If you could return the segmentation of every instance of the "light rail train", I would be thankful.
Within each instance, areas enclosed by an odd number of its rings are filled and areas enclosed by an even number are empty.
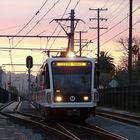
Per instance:
[[[79,118],[84,120],[84,119],[88,118],[91,114],[95,116],[95,112],[98,100],[98,92],[96,91],[95,84],[95,59],[93,58],[81,57],[72,56],[72,57],[66,55],[64,56],[48,58],[44,64],[42,66],[38,76],[37,77],[37,84],[40,86],[36,86],[36,91],[33,92],[32,97],[32,101],[35,106],[40,110],[43,117],[44,118],[48,120],[48,119],[52,119],[67,118],[71,116],[78,116]]]

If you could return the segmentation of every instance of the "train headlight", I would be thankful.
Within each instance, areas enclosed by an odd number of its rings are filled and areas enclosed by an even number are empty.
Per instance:
[[[62,97],[60,96],[56,96],[55,100],[58,102],[61,102],[62,101]]]
[[[67,57],[71,58],[75,57],[75,53],[70,51],[70,52],[67,53]]]
[[[88,101],[89,99],[89,97],[88,96],[84,96],[84,101]]]

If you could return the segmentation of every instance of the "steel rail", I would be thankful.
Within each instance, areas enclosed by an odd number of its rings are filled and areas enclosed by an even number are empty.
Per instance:
[[[107,134],[107,139],[109,135],[109,139],[111,139],[112,140],[113,137],[113,140],[114,140],[114,139],[117,140],[128,140],[128,139],[122,136],[117,134],[104,129],[98,126],[92,126],[88,124],[87,126],[90,128],[94,129],[98,131],[99,131],[99,136],[101,131],[101,135],[103,132],[103,136],[105,133],[105,138]]]
[[[1,111],[8,106],[14,102],[14,101],[10,102],[9,102],[5,104],[0,107],[0,111]]]

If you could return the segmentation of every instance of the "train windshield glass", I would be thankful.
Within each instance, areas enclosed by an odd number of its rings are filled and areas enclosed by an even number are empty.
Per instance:
[[[91,81],[92,75],[91,77],[92,71],[92,66],[91,62],[88,61],[68,62],[63,61],[65,62],[60,61],[62,62],[52,62],[52,71],[53,81],[54,91],[58,91],[62,93],[63,94],[74,94],[72,93],[81,94],[90,93],[91,91]]]

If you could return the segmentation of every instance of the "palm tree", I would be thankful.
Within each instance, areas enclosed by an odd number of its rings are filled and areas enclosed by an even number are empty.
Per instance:
[[[105,73],[114,74],[115,69],[115,65],[113,63],[114,59],[110,54],[109,56],[108,52],[102,51],[100,53],[100,59],[99,57],[100,61],[100,73]]]

